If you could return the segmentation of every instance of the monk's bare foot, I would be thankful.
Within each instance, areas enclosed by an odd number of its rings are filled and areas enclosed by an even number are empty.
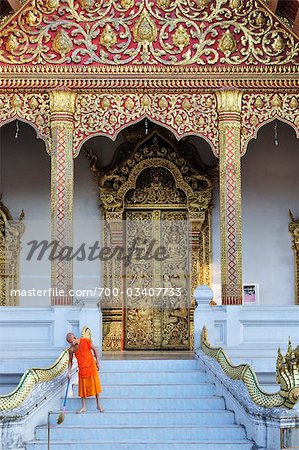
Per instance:
[[[80,414],[86,413],[86,409],[84,408],[82,408],[75,413]]]
[[[105,411],[102,405],[99,405],[97,408],[98,411],[102,413],[103,412]]]

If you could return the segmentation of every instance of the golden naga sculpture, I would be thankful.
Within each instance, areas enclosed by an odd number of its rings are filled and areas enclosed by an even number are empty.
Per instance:
[[[69,354],[67,347],[60,355],[54,363],[54,364],[47,368],[32,368],[27,370],[23,375],[18,385],[14,391],[9,394],[0,396],[0,416],[2,411],[14,410],[20,406],[32,393],[34,387],[39,383],[44,383],[52,381],[64,372],[68,368]],[[81,333],[81,337],[91,339],[92,341],[92,332],[88,326],[84,326]]]
[[[19,266],[21,238],[25,230],[25,227],[23,222],[24,214],[23,210],[22,210],[18,220],[13,220],[8,208],[2,203],[2,196],[0,196],[0,306],[16,306],[18,303],[18,297],[12,292],[18,290],[19,286]]]
[[[283,356],[279,347],[276,368],[276,380],[280,387],[279,393],[268,393],[262,390],[256,375],[254,371],[250,365],[246,364],[235,366],[221,347],[212,347],[208,339],[208,332],[204,325],[201,335],[201,349],[204,353],[217,361],[227,376],[234,380],[239,380],[243,381],[253,402],[258,405],[265,408],[272,408],[283,407],[292,409],[299,400],[299,346],[293,351],[291,341],[289,341],[287,353]]]
[[[53,365],[47,368],[32,368],[27,370],[23,375],[16,389],[12,393],[5,395],[0,396],[0,415],[2,411],[14,410],[17,408],[32,394],[32,391],[36,384],[43,382],[49,382],[53,380],[67,369],[68,363],[69,358],[68,349],[65,349],[54,363]]]
[[[295,265],[295,303],[299,305],[299,219],[297,220],[296,221],[291,211],[289,211],[290,221],[289,226],[289,230],[292,236],[292,247],[294,251]]]

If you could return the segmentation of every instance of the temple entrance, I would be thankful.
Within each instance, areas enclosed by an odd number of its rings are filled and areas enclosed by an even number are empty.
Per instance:
[[[104,230],[103,243],[116,257],[106,261],[103,265],[103,284],[106,294],[101,303],[103,315],[103,350],[189,350],[193,348],[193,319],[194,305],[192,293],[198,284],[211,284],[211,234],[210,230],[211,196],[213,185],[213,174],[207,175],[199,163],[195,164],[189,146],[179,146],[176,140],[167,132],[156,126],[148,136],[140,136],[140,126],[136,125],[128,130],[128,142],[120,148],[110,168],[102,171],[98,166],[96,155],[89,154],[92,169],[99,187],[100,204],[104,213]],[[119,258],[120,248],[126,257]]]
[[[188,226],[188,212],[163,209],[150,209],[141,211],[135,210],[126,210],[126,245],[129,249],[138,238],[144,247],[144,253],[153,243],[158,248],[165,249],[163,257],[146,260],[133,255],[131,263],[126,269],[125,280],[126,284],[125,291],[125,349],[151,349],[172,350],[177,349],[190,350],[190,311],[192,301],[190,295],[191,286],[190,241]],[[158,193],[162,197],[167,193],[163,190]],[[130,296],[132,286],[134,291]]]

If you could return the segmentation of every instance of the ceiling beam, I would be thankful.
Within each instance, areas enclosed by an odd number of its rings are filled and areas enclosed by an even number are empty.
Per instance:
[[[299,38],[299,8],[298,8],[296,16],[294,22],[293,27],[293,31]]]
[[[278,1],[280,0],[270,0],[268,6],[270,10],[274,13],[275,13],[278,5]]]
[[[8,2],[10,6],[13,10],[15,12],[19,10],[20,9],[22,5],[20,0],[8,0]]]

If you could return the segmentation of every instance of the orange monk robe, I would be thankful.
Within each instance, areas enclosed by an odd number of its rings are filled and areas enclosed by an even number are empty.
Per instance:
[[[101,393],[102,390],[99,378],[95,360],[91,348],[91,341],[86,338],[81,338],[77,349],[74,353],[78,363],[79,371],[79,396],[84,398],[92,396],[96,396],[97,394]]]

